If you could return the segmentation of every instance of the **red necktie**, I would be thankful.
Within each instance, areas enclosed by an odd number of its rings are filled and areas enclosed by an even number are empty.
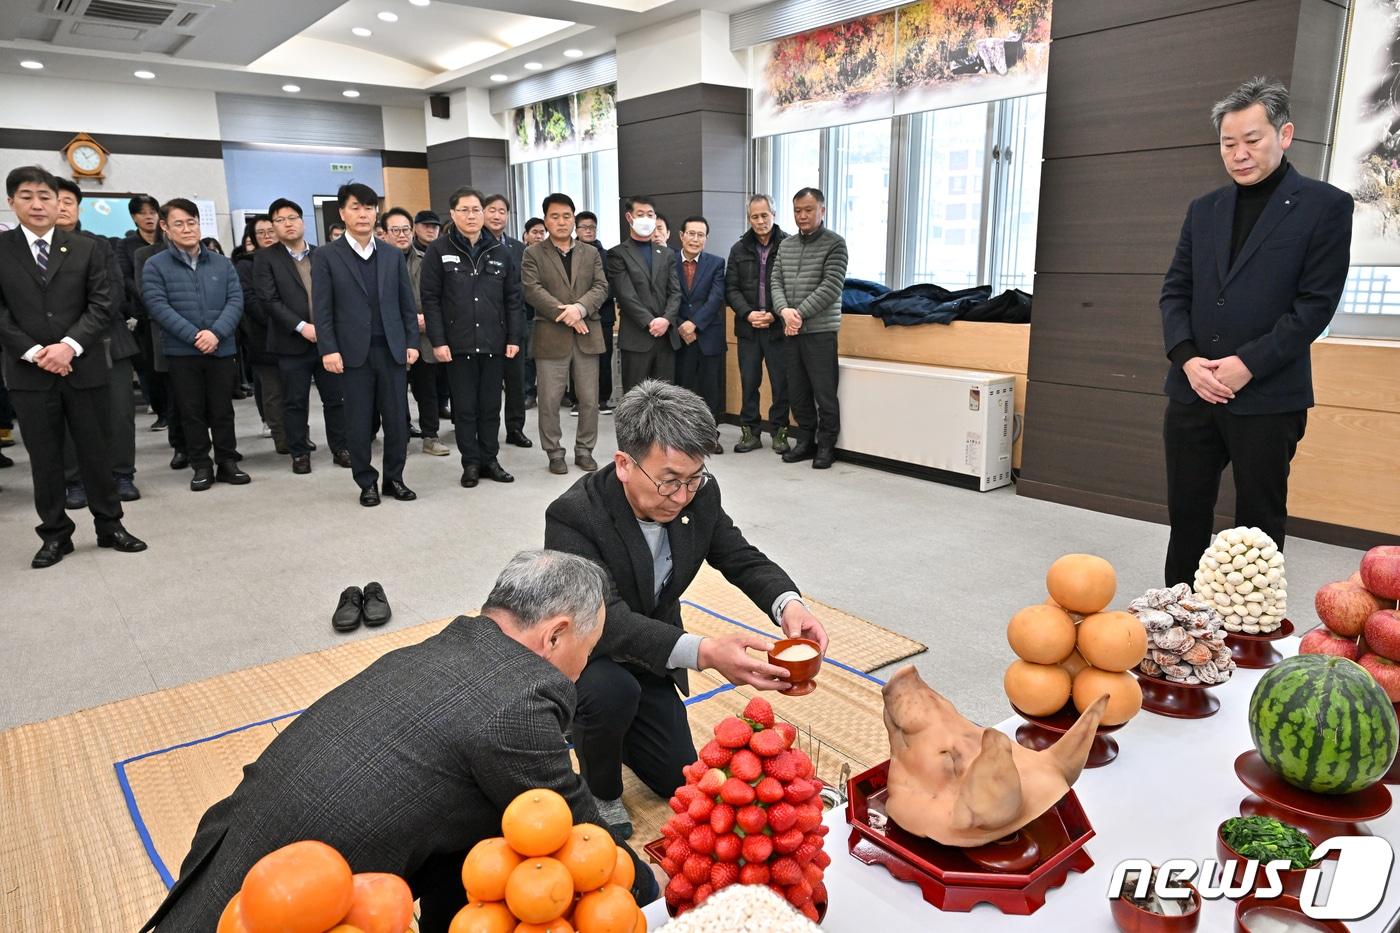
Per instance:
[[[686,285],[687,290],[693,289],[697,264],[695,260],[688,260],[684,262]]]

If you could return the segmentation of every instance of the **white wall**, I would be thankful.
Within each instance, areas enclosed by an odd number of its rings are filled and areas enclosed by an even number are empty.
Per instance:
[[[6,75],[0,99],[0,126],[21,129],[81,131],[100,137],[101,133],[218,140],[220,136],[214,92],[152,86],[148,87],[40,77]]]
[[[430,146],[470,137],[497,139],[506,139],[508,134],[505,126],[491,111],[488,91],[480,88],[466,88],[453,91],[449,94],[450,117],[445,120],[431,116],[429,102],[425,100],[422,114],[425,122],[426,144]]]
[[[426,111],[421,111],[417,108],[382,106],[385,150],[413,152],[426,152]]]
[[[618,35],[616,40],[618,100],[627,100],[702,83],[747,87],[749,82],[746,52],[736,54],[729,49],[729,18],[727,14],[703,10],[668,22]]]

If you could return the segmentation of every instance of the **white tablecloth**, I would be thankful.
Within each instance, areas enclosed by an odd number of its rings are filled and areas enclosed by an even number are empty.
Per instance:
[[[1114,866],[1124,859],[1143,858],[1157,865],[1170,858],[1215,859],[1215,832],[1221,820],[1238,815],[1239,802],[1249,793],[1234,775],[1233,763],[1238,754],[1251,748],[1246,711],[1251,693],[1264,671],[1238,670],[1229,683],[1215,690],[1222,707],[1215,716],[1202,720],[1177,720],[1142,712],[1116,734],[1120,756],[1106,767],[1086,770],[1074,787],[1096,834],[1084,847],[1096,863],[1088,873],[1071,873],[1064,885],[1049,892],[1044,906],[1029,916],[1008,916],[983,903],[968,913],[941,912],[924,901],[917,886],[895,880],[884,868],[864,865],[848,854],[845,809],[828,813],[827,848],[834,860],[825,877],[831,901],[822,928],[830,933],[889,933],[896,931],[1003,931],[1012,929],[1114,933],[1107,891]],[[1395,867],[1381,908],[1368,919],[1346,924],[1355,933],[1383,933],[1400,908],[1400,866]],[[1210,933],[1233,931],[1234,902],[1224,898],[1204,903],[1199,931]],[[1368,825],[1400,852],[1400,804],[1390,814]],[[653,929],[667,920],[663,901],[646,908],[649,925]],[[1023,720],[1010,718],[997,726],[1011,735]],[[1296,651],[1297,639],[1289,638],[1278,645],[1286,655]]]

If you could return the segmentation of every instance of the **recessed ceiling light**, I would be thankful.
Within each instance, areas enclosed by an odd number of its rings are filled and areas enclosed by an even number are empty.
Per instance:
[[[378,19],[384,22],[389,23],[397,22],[399,18],[397,14],[389,11],[382,11],[377,14]]]
[[[425,7],[430,4],[431,0],[410,0],[410,3],[415,6],[421,7]]]
[[[582,50],[574,48],[563,50],[563,56],[567,58],[574,59],[581,58],[584,54]]]
[[[300,86],[293,84],[286,84],[282,86],[282,91],[290,93],[299,93],[301,90]]]
[[[44,67],[43,63],[36,60],[23,60],[19,63],[22,68],[32,70],[39,70]]]
[[[157,76],[155,73],[147,70],[138,70],[133,72],[134,76],[140,79],[149,80],[153,79]]]
[[[347,89],[342,91],[342,95],[348,98],[356,98],[360,96],[360,92],[357,90],[351,89]]]
[[[373,35],[372,30],[365,27],[354,27],[351,31],[356,36],[364,38],[365,37],[369,37]]]
[[[534,71],[542,70],[545,66],[538,62],[526,62],[523,67],[527,70]]]
[[[497,73],[490,75],[490,80],[497,82],[503,82],[509,80],[509,76],[502,73]]]

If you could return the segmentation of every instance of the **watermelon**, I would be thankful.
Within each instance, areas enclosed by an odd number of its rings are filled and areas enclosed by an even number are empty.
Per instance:
[[[1250,700],[1249,721],[1252,741],[1266,764],[1288,783],[1307,791],[1324,794],[1345,794],[1362,790],[1378,782],[1396,757],[1399,727],[1394,706],[1370,674],[1355,662],[1338,656],[1309,654],[1286,658],[1265,674],[1256,687]]]

